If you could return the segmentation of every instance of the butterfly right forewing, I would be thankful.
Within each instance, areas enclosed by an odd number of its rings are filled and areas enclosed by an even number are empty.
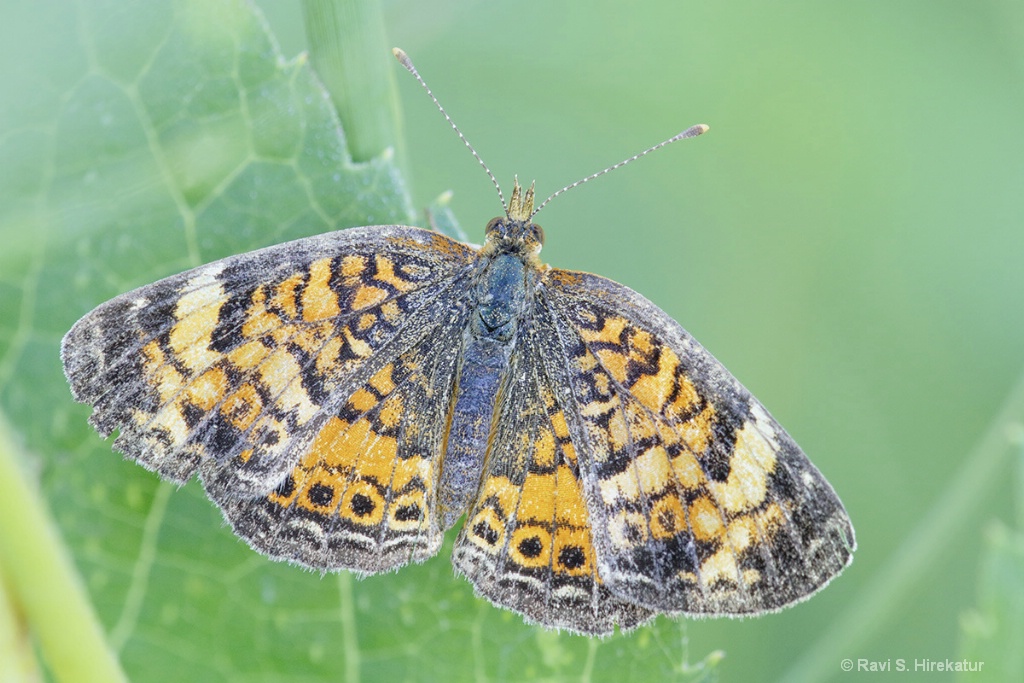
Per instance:
[[[831,487],[784,430],[726,370],[669,316],[631,289],[595,275],[551,269],[545,279],[546,299],[552,309],[563,353],[548,360],[551,372],[564,372],[574,404],[567,410],[591,519],[598,565],[608,588],[618,596],[657,611],[696,614],[753,614],[774,610],[805,598],[825,585],[850,562],[855,544],[850,520]]]

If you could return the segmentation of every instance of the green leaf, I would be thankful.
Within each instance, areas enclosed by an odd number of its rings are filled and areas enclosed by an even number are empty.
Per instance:
[[[465,242],[470,240],[457,220],[450,206],[452,192],[446,192],[433,200],[426,210],[428,224],[431,228],[454,239]]]
[[[428,563],[360,581],[346,573],[323,576],[265,559],[234,537],[195,481],[179,490],[117,455],[85,424],[89,408],[73,403],[60,368],[59,340],[76,319],[112,296],[201,263],[282,241],[355,225],[410,222],[412,205],[388,151],[364,163],[353,163],[330,99],[304,57],[285,61],[254,8],[240,0],[181,0],[173,2],[80,1],[74,4],[51,2],[5,4],[0,11],[0,57],[20,67],[0,74],[0,244],[0,407],[36,456],[23,456],[22,470],[35,473],[115,654],[132,681],[183,680],[295,681],[541,679],[704,680],[721,655],[693,665],[688,660],[685,624],[665,620],[631,635],[598,641],[537,629],[473,596],[471,585],[452,575],[448,545]],[[455,225],[445,206],[444,225]],[[19,559],[0,556],[0,567]]]

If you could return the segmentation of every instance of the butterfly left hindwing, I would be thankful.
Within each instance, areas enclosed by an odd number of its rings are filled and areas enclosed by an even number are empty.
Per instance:
[[[437,514],[437,482],[441,465],[446,410],[450,401],[452,381],[436,382],[436,378],[453,378],[457,356],[451,347],[435,343],[437,338],[458,338],[464,315],[451,309],[452,317],[375,373],[328,416],[282,483],[266,496],[241,498],[231,495],[218,501],[234,531],[270,557],[294,561],[315,569],[348,569],[363,573],[377,573],[434,556],[443,541],[443,528]]]

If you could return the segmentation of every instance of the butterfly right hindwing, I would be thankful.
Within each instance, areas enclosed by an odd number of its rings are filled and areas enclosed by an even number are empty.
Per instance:
[[[511,365],[502,405],[491,436],[489,452],[476,501],[470,508],[453,553],[453,563],[486,598],[547,626],[595,635],[612,633],[616,624],[626,631],[654,617],[656,613],[612,594],[599,572],[576,448],[570,439],[558,389],[541,358],[560,352],[554,341],[549,311],[535,307],[528,329],[524,331]]]

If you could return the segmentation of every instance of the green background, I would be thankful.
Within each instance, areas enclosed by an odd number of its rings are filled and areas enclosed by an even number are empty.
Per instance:
[[[701,2],[387,2],[384,17],[388,39],[406,51],[509,193],[513,174],[536,183],[542,196],[699,122],[712,126],[709,135],[677,144],[561,197],[536,218],[548,233],[543,258],[554,266],[598,272],[642,292],[683,324],[769,407],[831,481],[855,522],[859,547],[853,565],[818,597],[782,613],[752,620],[660,620],[634,633],[599,641],[538,630],[474,597],[468,583],[452,576],[446,548],[427,564],[360,581],[344,575],[323,577],[265,560],[234,539],[195,482],[178,491],[115,454],[84,423],[89,410],[73,403],[59,370],[58,340],[77,318],[110,296],[199,263],[296,236],[359,223],[422,220],[422,208],[451,188],[453,210],[473,241],[500,208],[491,184],[412,79],[392,65],[405,125],[398,163],[409,170],[410,199],[386,154],[367,166],[349,163],[308,64],[280,62],[247,5],[233,3],[18,2],[0,7],[0,406],[20,437],[23,470],[39,483],[116,652],[131,680],[275,680],[696,680],[886,680],[898,674],[843,673],[840,660],[985,659],[984,673],[959,680],[1011,680],[1020,673],[1022,555],[1021,377],[1024,347],[1024,7],[1015,1]],[[264,0],[267,27],[289,60],[307,47],[299,4]]]

